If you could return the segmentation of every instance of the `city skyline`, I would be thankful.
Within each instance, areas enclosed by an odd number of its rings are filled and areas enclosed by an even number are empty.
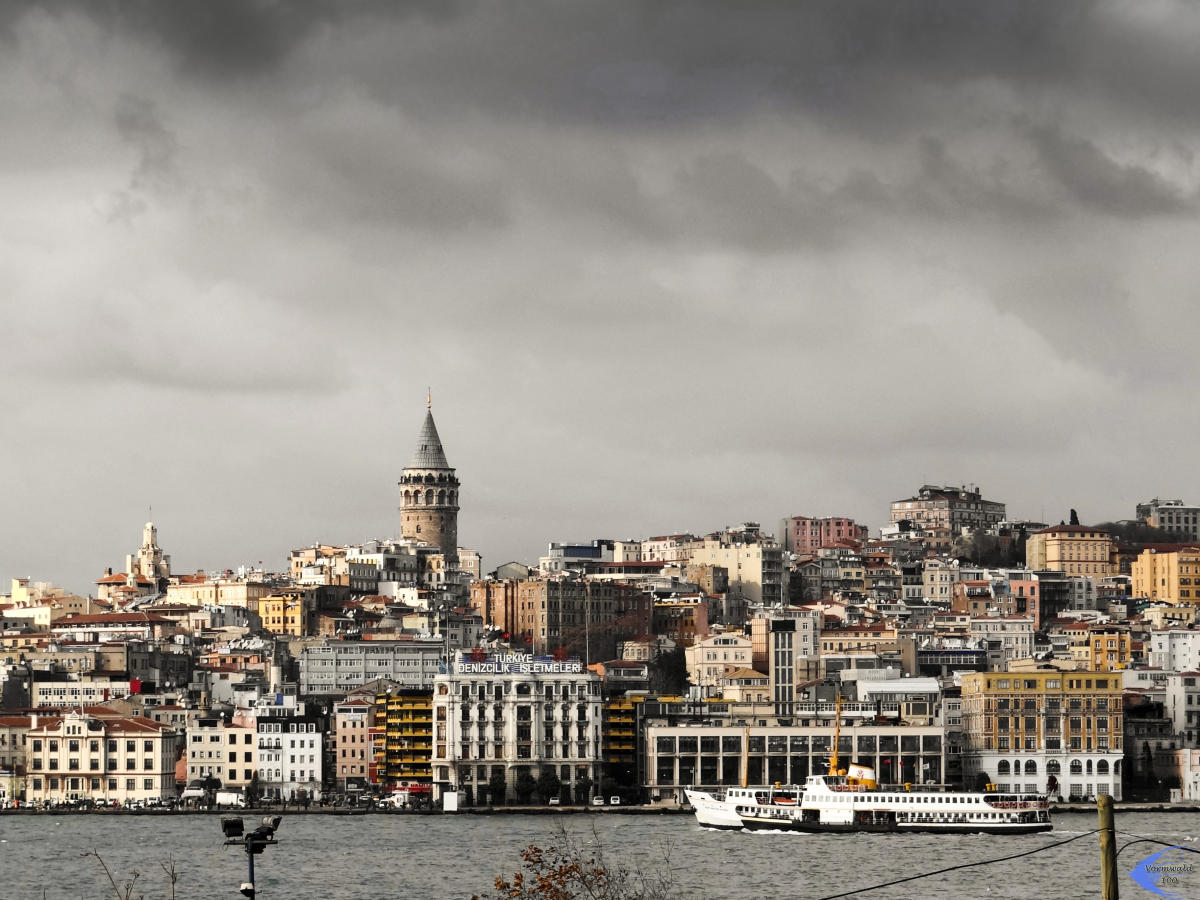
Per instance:
[[[7,507],[0,578],[29,577],[82,592],[135,548],[149,506],[177,571],[284,563],[289,548],[399,534],[397,482],[421,423],[428,385],[447,455],[462,480],[459,542],[482,553],[485,571],[509,559],[535,560],[549,541],[710,531],[751,519],[772,532],[785,515],[847,515],[877,531],[893,502],[925,484],[976,484],[1015,518],[1116,520],[1153,496],[1200,502],[1186,447],[1198,436],[1188,389],[1200,373],[1188,336],[1200,325],[1194,291],[1197,187],[1194,41],[1200,13],[1183,6],[916,3],[887,9],[852,3],[726,7],[632,3],[620,17],[597,5],[266,6],[233,3],[16,5],[0,13],[0,88],[11,123],[0,156],[9,200],[0,216],[8,348],[0,355]]]

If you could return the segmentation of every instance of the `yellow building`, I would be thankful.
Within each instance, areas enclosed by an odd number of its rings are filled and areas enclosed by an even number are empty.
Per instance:
[[[967,778],[999,784],[1000,791],[1031,790],[1081,799],[1107,793],[1120,800],[1123,745],[1122,678],[1119,674],[1094,671],[1041,671],[1014,673],[974,673],[963,676],[962,709],[964,739],[964,773]]]
[[[1154,600],[1200,606],[1200,547],[1187,547],[1177,551],[1160,552],[1153,549],[1144,550],[1131,564],[1132,591],[1134,597],[1144,597]]]
[[[373,761],[369,769],[369,779],[372,783],[390,788],[402,788],[416,794],[430,795],[432,782],[433,716],[432,690],[397,688],[377,695],[373,711],[373,721],[370,730],[374,750]]]
[[[627,770],[632,773],[636,771],[635,698],[620,696],[607,701],[602,705],[601,740],[602,761],[607,768]]]
[[[1026,544],[1026,563],[1028,568],[1035,571],[1041,570],[1058,571],[1071,575],[1086,575],[1098,578],[1117,574],[1117,567],[1113,560],[1114,541],[1109,533],[1092,527],[1073,525],[1058,525],[1030,534]]]
[[[275,634],[284,634],[300,637],[315,634],[315,605],[311,592],[290,590],[263,597],[257,601],[257,612],[262,622],[264,629]]]
[[[1089,650],[1087,668],[1094,671],[1118,671],[1128,667],[1131,650],[1131,638],[1128,630],[1119,627],[1097,626],[1090,630],[1087,640]]]
[[[220,605],[250,608],[254,602],[266,597],[271,593],[271,587],[265,583],[234,579],[210,578],[201,574],[178,576],[175,581],[167,586],[165,603],[199,607],[207,605]]]

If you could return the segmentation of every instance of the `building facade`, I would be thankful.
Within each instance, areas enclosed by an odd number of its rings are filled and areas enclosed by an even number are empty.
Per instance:
[[[964,745],[964,775],[969,779],[983,777],[1002,791],[1036,791],[1080,799],[1108,794],[1119,800],[1122,796],[1123,718],[1121,674],[1083,671],[1036,671],[1017,673],[975,673],[962,676],[962,698]]]
[[[1062,572],[1068,575],[1087,575],[1099,578],[1119,574],[1113,558],[1114,541],[1109,533],[1089,526],[1071,525],[1058,525],[1035,532],[1028,536],[1026,544],[1026,566],[1032,570],[1045,570]]]
[[[31,724],[28,734],[28,751],[26,799],[33,803],[58,802],[87,799],[106,804],[169,799],[175,796],[175,730],[139,717],[101,717],[71,712],[61,717],[46,719]]]
[[[376,679],[390,680],[406,687],[431,687],[441,664],[444,645],[441,639],[414,638],[406,640],[331,640],[304,648],[299,657],[300,676],[299,691],[300,695],[343,695]]]
[[[503,777],[507,793],[518,791],[528,778],[537,779],[550,768],[567,791],[574,795],[576,785],[598,783],[602,724],[600,678],[585,669],[579,659],[555,659],[527,654],[488,654],[477,652],[458,654],[451,674],[437,676],[433,700],[434,723],[433,782],[440,791],[470,788],[477,797],[480,789]]]
[[[780,541],[786,550],[801,555],[812,554],[819,550],[846,547],[860,548],[868,535],[868,528],[857,524],[852,518],[838,517],[819,517],[794,516],[783,520],[781,524]]]
[[[1145,503],[1139,503],[1136,508],[1136,517],[1149,525],[1170,533],[1182,541],[1200,541],[1200,507],[1184,504],[1182,500],[1164,501],[1155,498]]]
[[[906,522],[931,534],[931,546],[948,549],[950,539],[966,530],[993,528],[1006,519],[1005,503],[984,499],[977,486],[965,485],[960,487],[923,485],[914,496],[891,502],[890,523]]]

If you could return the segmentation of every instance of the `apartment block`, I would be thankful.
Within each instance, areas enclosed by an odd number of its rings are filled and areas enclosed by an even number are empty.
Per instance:
[[[1120,800],[1123,745],[1122,679],[1119,673],[1038,671],[1017,673],[975,673],[962,676],[962,702],[964,741],[964,774],[968,779],[981,776],[1002,790],[1045,791],[1051,794],[1081,799],[1107,793]]]
[[[1071,575],[1087,575],[1099,578],[1118,574],[1114,560],[1114,541],[1109,533],[1089,526],[1067,525],[1057,525],[1029,534],[1026,544],[1026,566],[1032,570],[1046,570],[1062,572]]]

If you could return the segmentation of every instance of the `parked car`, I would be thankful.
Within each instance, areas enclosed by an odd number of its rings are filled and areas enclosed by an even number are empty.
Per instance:
[[[551,797],[548,802],[549,806],[557,806],[561,804],[561,798],[556,796],[557,797]]]
[[[612,796],[609,800],[609,804],[614,806],[619,805],[621,801],[619,796]]]
[[[604,800],[602,796],[597,796],[592,798],[592,806],[604,806]]]

